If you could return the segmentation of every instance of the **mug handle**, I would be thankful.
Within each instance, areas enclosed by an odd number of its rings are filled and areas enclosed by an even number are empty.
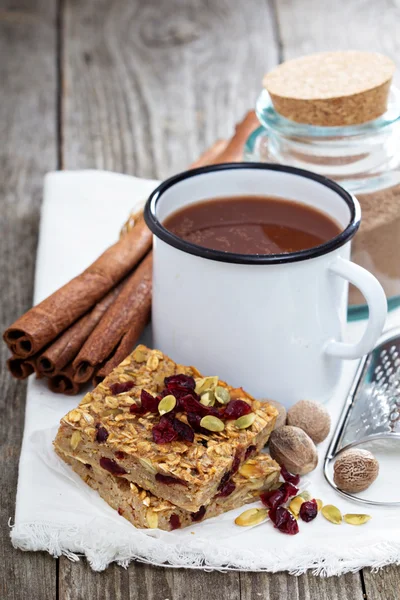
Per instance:
[[[369,308],[369,317],[365,331],[360,340],[356,343],[352,344],[331,340],[327,342],[324,351],[330,355],[347,359],[356,359],[361,357],[371,351],[382,332],[387,314],[387,300],[383,288],[376,278],[369,272],[365,269],[354,263],[338,256],[329,267],[330,271],[342,277],[360,289],[366,300]]]

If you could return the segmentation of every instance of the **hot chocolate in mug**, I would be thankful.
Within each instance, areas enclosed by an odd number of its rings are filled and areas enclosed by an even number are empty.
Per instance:
[[[334,391],[339,379],[343,360],[359,358],[371,350],[382,331],[387,309],[385,294],[378,281],[367,271],[349,260],[351,240],[360,225],[360,208],[357,200],[336,183],[314,173],[286,166],[255,163],[235,163],[199,168],[174,176],[163,183],[150,195],[145,208],[145,219],[154,236],[152,325],[154,345],[179,363],[196,366],[204,375],[216,375],[234,386],[241,386],[257,398],[273,398],[288,407],[302,398],[326,402]],[[308,205],[323,212],[340,226],[340,233],[319,246],[291,253],[260,255],[243,255],[205,248],[184,240],[167,230],[162,224],[168,216],[191,203],[243,195],[274,196]],[[369,316],[364,333],[358,342],[351,344],[342,341],[347,309],[348,281],[358,287],[368,302]]]

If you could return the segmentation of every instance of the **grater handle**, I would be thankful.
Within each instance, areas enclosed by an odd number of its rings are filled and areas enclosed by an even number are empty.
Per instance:
[[[336,257],[329,267],[329,270],[345,279],[357,287],[363,294],[367,302],[369,310],[369,317],[365,331],[360,340],[354,344],[345,343],[334,340],[329,340],[324,349],[327,354],[346,359],[355,359],[360,358],[372,350],[382,332],[387,313],[387,302],[385,294],[382,287],[378,281],[370,272],[356,264],[340,257]]]

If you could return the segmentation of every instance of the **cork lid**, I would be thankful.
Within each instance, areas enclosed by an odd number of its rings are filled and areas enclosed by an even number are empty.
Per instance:
[[[375,119],[386,111],[389,91],[395,68],[394,61],[379,53],[352,51],[340,51],[318,53],[287,61],[264,76],[263,84],[269,93],[276,111],[287,118],[297,122],[323,126],[337,126],[359,124]]]

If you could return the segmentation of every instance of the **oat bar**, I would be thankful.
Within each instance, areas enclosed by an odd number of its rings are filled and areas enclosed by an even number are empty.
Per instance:
[[[226,496],[217,494],[206,507],[202,507],[195,513],[176,507],[168,501],[160,499],[143,489],[121,477],[116,477],[97,467],[93,468],[84,464],[69,454],[63,453],[57,449],[59,456],[92,488],[97,491],[104,500],[137,528],[157,528],[169,531],[193,525],[199,522],[257,500],[260,493],[270,489],[279,479],[280,467],[269,455],[263,454],[247,461],[232,478],[231,483],[232,492]]]
[[[186,510],[195,512],[208,503],[236,472],[241,464],[251,456],[258,454],[265,444],[275,423],[277,410],[269,404],[255,400],[240,388],[232,388],[215,377],[203,377],[195,368],[178,365],[159,351],[139,346],[92,392],[87,394],[80,404],[63,418],[55,442],[56,448],[86,463],[121,477]]]

